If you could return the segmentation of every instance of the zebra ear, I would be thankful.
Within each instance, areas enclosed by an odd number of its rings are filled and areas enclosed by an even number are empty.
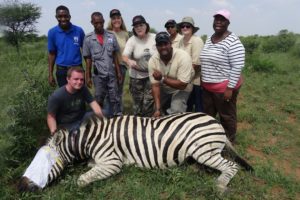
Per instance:
[[[62,142],[63,138],[63,131],[61,130],[58,131],[57,130],[53,137],[54,144],[57,146]]]

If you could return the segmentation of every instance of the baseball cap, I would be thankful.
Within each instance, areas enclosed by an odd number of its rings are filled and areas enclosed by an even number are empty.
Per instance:
[[[172,19],[168,20],[165,24],[165,28],[167,28],[167,26],[171,25],[176,26],[176,24],[177,24],[175,20]]]
[[[116,15],[121,16],[121,14],[119,10],[118,9],[114,9],[110,11],[110,18]]]
[[[214,14],[214,18],[216,15],[220,15],[227,19],[229,21],[230,21],[230,17],[231,13],[227,10],[226,9],[222,9],[215,12],[217,13]]]
[[[166,42],[170,42],[170,37],[168,33],[166,32],[160,32],[156,34],[155,40],[157,44],[159,43]]]
[[[138,24],[145,23],[146,24],[147,23],[145,19],[142,15],[138,15],[134,17],[133,16],[132,22],[132,26],[134,26]]]

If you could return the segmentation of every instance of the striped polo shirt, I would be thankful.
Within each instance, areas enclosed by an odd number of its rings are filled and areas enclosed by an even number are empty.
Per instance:
[[[237,36],[233,33],[232,33],[221,41],[217,43],[212,43],[211,37],[207,39],[203,49],[200,56],[201,64],[202,82],[207,83],[220,83],[225,81],[229,81],[227,87],[232,88],[236,87],[241,75],[242,68],[244,67],[245,59],[245,49],[243,45]]]

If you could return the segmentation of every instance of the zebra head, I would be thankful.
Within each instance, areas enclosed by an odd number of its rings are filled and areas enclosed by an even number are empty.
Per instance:
[[[49,138],[47,143],[39,149],[33,160],[27,169],[19,182],[18,186],[18,190],[21,192],[30,191],[28,192],[33,192],[43,188],[49,184],[54,180],[60,175],[67,164],[72,160],[72,156],[66,153],[65,144],[63,144],[66,140],[68,135],[68,131],[63,129],[57,131],[53,136]]]

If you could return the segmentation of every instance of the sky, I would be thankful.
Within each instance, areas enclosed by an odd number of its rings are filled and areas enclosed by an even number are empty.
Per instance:
[[[47,35],[48,29],[56,25],[55,12],[56,7],[63,4],[69,8],[71,15],[71,23],[82,27],[86,33],[90,32],[94,29],[90,23],[90,16],[92,12],[97,11],[102,13],[107,23],[109,20],[109,10],[116,8],[120,10],[128,30],[131,30],[132,18],[136,15],[143,15],[151,27],[158,31],[165,31],[164,24],[169,19],[174,19],[179,22],[186,16],[192,16],[195,22],[195,25],[201,29],[195,34],[200,35],[211,35],[213,32],[212,24],[215,11],[225,8],[231,12],[231,17],[229,30],[241,36],[256,35],[276,35],[280,30],[285,29],[291,32],[300,33],[300,14],[299,10],[300,6],[300,0],[204,0],[149,0],[145,1],[141,0],[114,0],[112,1],[98,0],[23,0],[21,2],[31,2],[41,7],[42,15],[37,24],[38,35]],[[0,0],[1,3],[5,0]]]

